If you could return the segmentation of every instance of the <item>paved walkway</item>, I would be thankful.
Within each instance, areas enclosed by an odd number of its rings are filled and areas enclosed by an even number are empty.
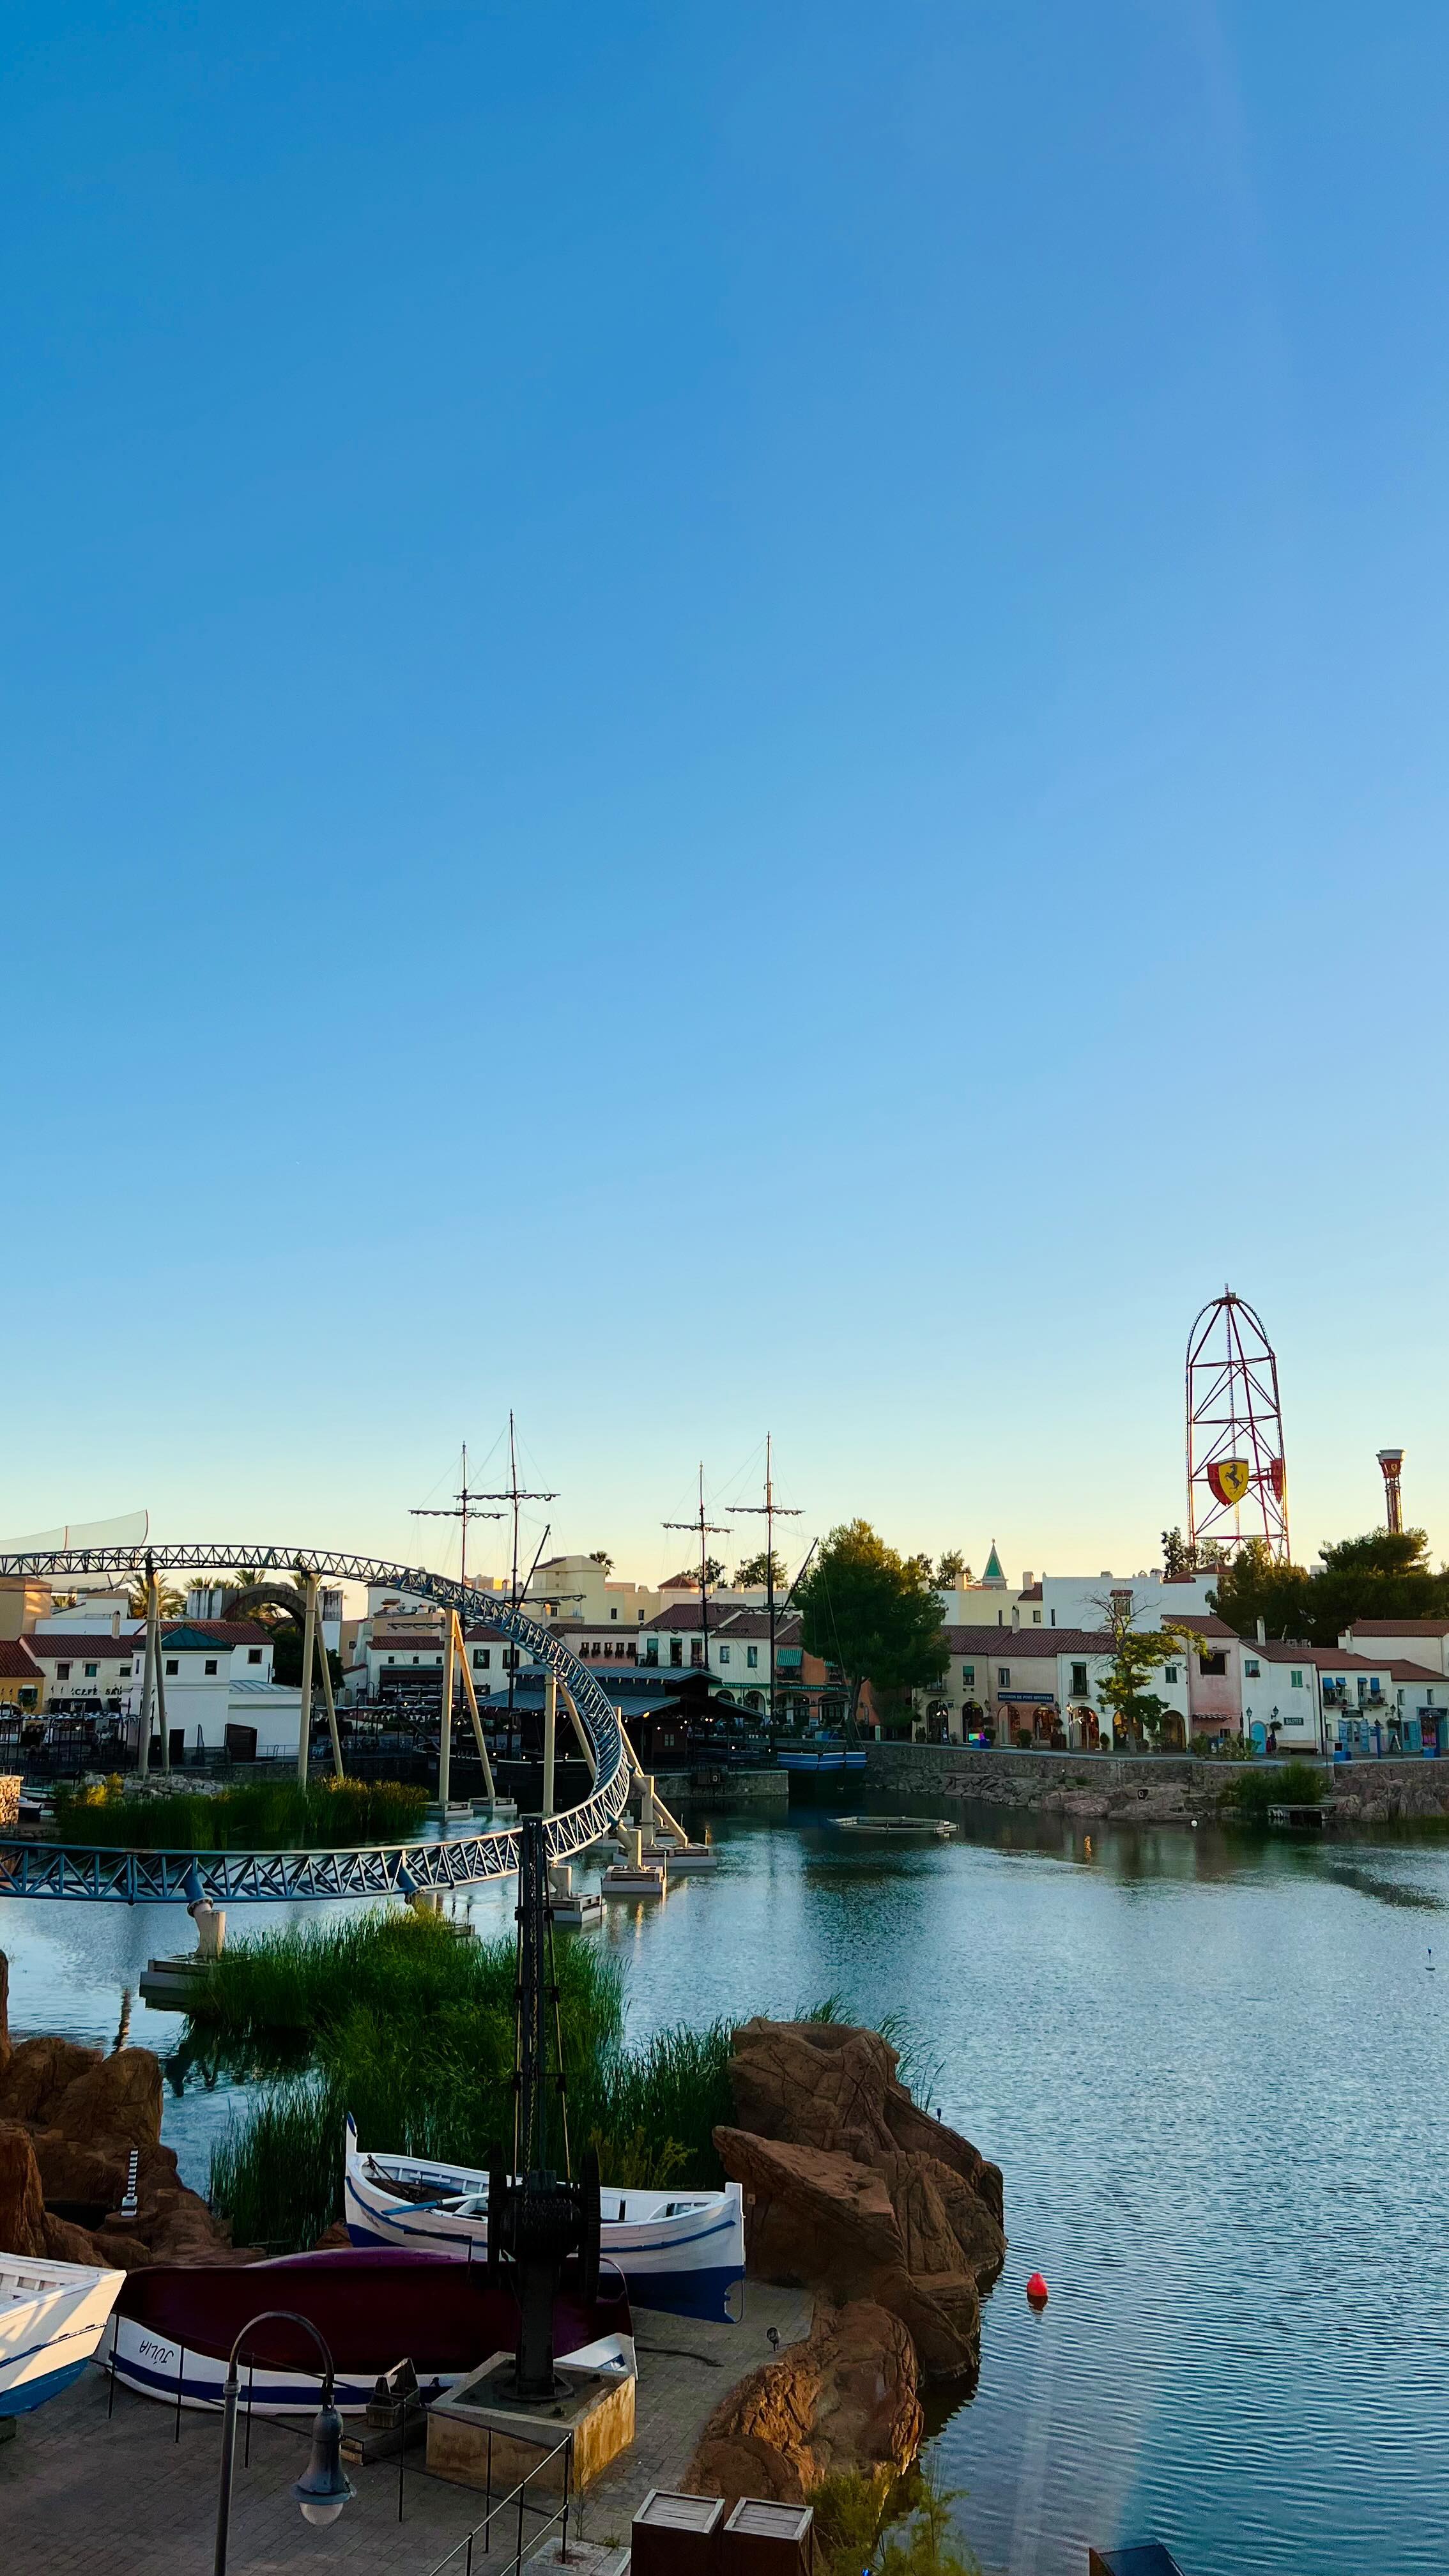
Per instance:
[[[15,2440],[0,2446],[0,2568],[12,2576],[207,2576],[214,2544],[219,2433],[218,2416],[191,2410],[176,2412],[118,2387],[110,2417],[108,2380],[93,2369],[69,2391],[20,2422]],[[473,2491],[429,2476],[410,2452],[404,2478],[404,2519],[399,2525],[397,2461],[350,2470],[358,2494],[335,2526],[320,2531],[304,2523],[289,2491],[308,2458],[311,2419],[276,2420],[253,2421],[250,2466],[243,2468],[240,2427],[229,2558],[230,2576],[425,2576],[481,2517],[482,2499]],[[635,2309],[639,2363],[638,2428],[634,2446],[583,2498],[584,2537],[627,2541],[633,2509],[650,2487],[678,2481],[709,2413],[734,2381],[769,2357],[767,2330],[773,2324],[785,2345],[809,2330],[809,2296],[749,2283],[744,2324],[734,2328]],[[508,2564],[516,2543],[516,2522],[504,2546],[473,2558],[474,2576]]]

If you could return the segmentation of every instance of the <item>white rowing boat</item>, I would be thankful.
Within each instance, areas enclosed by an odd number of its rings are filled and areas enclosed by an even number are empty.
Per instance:
[[[686,2315],[731,2320],[731,2295],[743,2278],[745,2257],[742,2189],[731,2182],[721,2190],[601,2188],[601,2255],[622,2274],[632,2304]],[[344,2212],[351,2242],[358,2246],[395,2246],[477,2262],[486,2252],[489,2179],[485,2171],[413,2157],[360,2151],[354,2121],[347,2122]]]
[[[0,2418],[29,2412],[76,2380],[96,2350],[126,2276],[118,2269],[74,2265],[0,2254]]]

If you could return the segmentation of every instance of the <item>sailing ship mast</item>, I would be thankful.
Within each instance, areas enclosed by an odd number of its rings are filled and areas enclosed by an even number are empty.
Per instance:
[[[765,1516],[767,1525],[766,1571],[769,1673],[769,1713],[771,1728],[775,1727],[777,1719],[776,1694],[776,1645],[777,1623],[775,1580],[774,1521],[780,1517],[802,1517],[803,1507],[784,1507],[775,1502],[773,1494],[772,1461],[772,1435],[767,1431],[764,1500],[760,1506],[732,1506],[746,1516]]]
[[[499,1512],[478,1512],[474,1507],[478,1502],[499,1498],[480,1494],[467,1486],[467,1447],[465,1442],[462,1449],[461,1486],[451,1507],[410,1507],[410,1516],[452,1518],[461,1522],[461,1583],[467,1584],[467,1540],[469,1519],[481,1517],[495,1520],[504,1516]],[[515,1556],[516,1552],[516,1523],[515,1519]]]
[[[708,1649],[709,1639],[707,1606],[708,1574],[707,1535],[729,1535],[728,1525],[716,1525],[707,1523],[702,1461],[699,1468],[699,1508],[696,1517],[684,1522],[668,1521],[661,1525],[666,1529],[698,1531],[700,1543],[700,1588],[702,1656],[707,1691],[709,1675]]]
[[[512,1522],[510,1601],[515,1608],[518,1603],[519,1516],[521,1504],[526,1501],[558,1499],[557,1492],[525,1489],[519,1485],[517,1470],[515,1416],[510,1407],[509,1427],[510,1487],[482,1495],[481,1499],[511,1504]],[[517,1663],[517,1650],[515,1646],[510,1652],[508,1664],[508,1706],[510,1721],[514,1710]]]

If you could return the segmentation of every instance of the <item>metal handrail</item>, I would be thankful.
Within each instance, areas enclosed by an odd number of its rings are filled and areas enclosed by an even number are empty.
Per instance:
[[[517,2542],[513,2558],[495,2576],[517,2576],[523,2565],[525,2511],[537,2514],[543,2510],[527,2493],[529,2486],[561,2456],[565,2455],[562,2503],[544,2518],[543,2527],[530,2535],[531,2546],[541,2542],[556,2523],[560,2525],[566,2553],[569,2514],[571,2509],[573,2434],[569,2434],[530,2469],[519,2483],[495,2504],[491,2497],[491,2458],[492,2436],[490,2428],[487,2472],[489,2501],[485,2516],[427,2571],[427,2576],[440,2576],[463,2554],[463,2576],[473,2576],[473,2550],[482,2533],[484,2556],[490,2551],[492,2523],[517,2503]],[[515,2434],[513,2440],[525,2438]]]

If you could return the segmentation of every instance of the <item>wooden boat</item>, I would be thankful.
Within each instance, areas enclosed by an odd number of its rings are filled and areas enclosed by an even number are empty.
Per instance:
[[[518,2305],[506,2281],[490,2283],[484,2261],[466,2265],[423,2251],[391,2248],[330,2250],[237,2267],[158,2266],[109,2278],[121,2289],[112,2336],[99,2358],[123,2385],[172,2405],[211,2408],[222,2400],[228,2355],[237,2336],[262,2309],[292,2310],[308,2318],[327,2343],[336,2366],[335,2404],[343,2411],[364,2409],[373,2395],[376,2378],[410,2359],[425,2397],[454,2384],[497,2350],[514,2347],[518,2333]],[[322,2382],[313,2337],[282,2318],[262,2323],[247,2339],[240,2361],[243,2398],[270,2412],[315,2412]],[[567,2277],[555,2309],[555,2342],[561,2364],[631,2373],[635,2366],[631,2311],[623,2285],[606,2274],[595,2302],[584,2302]]]
[[[6,2254],[0,2256],[0,2418],[30,2412],[78,2378],[99,2345],[125,2275],[115,2269],[74,2265]]]
[[[654,2309],[730,2322],[730,2296],[743,2277],[745,2257],[742,2190],[732,2182],[719,2190],[601,2188],[601,2253],[606,2266],[616,2266],[631,2302]],[[348,2117],[343,2210],[354,2246],[408,2246],[476,2265],[487,2249],[488,2173],[408,2156],[360,2152],[355,2123]]]

